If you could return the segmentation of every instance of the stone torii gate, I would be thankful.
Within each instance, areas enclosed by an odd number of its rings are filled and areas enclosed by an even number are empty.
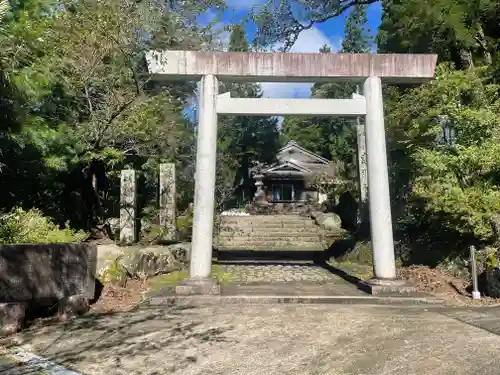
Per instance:
[[[146,56],[149,71],[153,78],[165,80],[201,80],[195,182],[194,215],[189,279],[175,290],[180,294],[219,294],[219,286],[211,277],[216,166],[217,114],[268,116],[287,115],[337,116],[365,117],[368,187],[368,199],[375,279],[369,280],[368,285],[392,285],[396,283],[396,272],[390,202],[382,90],[382,81],[389,83],[421,83],[434,77],[437,55],[385,54],[283,53],[167,51],[149,51]],[[240,82],[320,82],[347,81],[363,83],[363,95],[354,94],[352,99],[301,99],[231,98],[229,94],[218,95],[219,79]]]

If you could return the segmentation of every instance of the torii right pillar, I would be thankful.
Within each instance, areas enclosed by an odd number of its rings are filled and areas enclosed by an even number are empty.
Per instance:
[[[381,79],[377,77],[368,77],[364,84],[364,93],[367,109],[365,122],[367,155],[369,208],[370,208],[371,235],[373,250],[374,276],[378,279],[396,279],[396,274],[390,200],[386,144]]]
[[[414,287],[405,284],[402,280],[398,280],[396,271],[392,224],[388,170],[383,104],[382,85],[380,77],[370,76],[365,80],[363,90],[366,101],[366,112],[365,123],[368,181],[368,198],[370,221],[370,227],[373,255],[373,267],[374,279],[366,280],[361,283],[369,293],[378,295],[389,294],[409,294],[414,292]]]

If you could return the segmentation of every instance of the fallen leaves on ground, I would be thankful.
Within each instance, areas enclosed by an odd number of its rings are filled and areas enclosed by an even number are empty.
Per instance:
[[[100,313],[121,312],[129,311],[133,309],[146,299],[148,290],[146,282],[138,280],[128,280],[126,286],[122,287],[111,284],[106,284],[99,299],[95,304],[91,306],[91,311]]]
[[[481,299],[476,301],[471,299],[470,283],[463,279],[451,275],[438,269],[420,265],[414,265],[398,269],[398,276],[403,279],[407,280],[416,287],[419,292],[429,293],[443,298],[452,303],[462,305],[488,305],[500,303],[499,299],[482,296]]]

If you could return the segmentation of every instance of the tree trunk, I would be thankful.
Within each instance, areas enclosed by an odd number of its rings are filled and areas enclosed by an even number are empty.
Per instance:
[[[490,52],[489,51],[482,26],[479,23],[477,32],[476,40],[481,48],[482,49],[485,62],[486,65],[491,65],[492,63],[492,57]]]

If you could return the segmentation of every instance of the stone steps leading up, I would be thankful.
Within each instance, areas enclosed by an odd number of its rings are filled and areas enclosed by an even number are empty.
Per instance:
[[[225,231],[237,229],[247,229],[270,230],[278,230],[282,229],[289,230],[302,230],[300,229],[309,230],[313,230],[318,228],[314,223],[310,224],[292,223],[293,224],[287,223],[272,223],[254,224],[250,224],[246,223],[241,225],[234,224],[228,225],[226,224],[219,226],[219,230]]]
[[[301,243],[279,242],[269,243],[240,243],[236,244],[232,243],[221,243],[217,244],[217,249],[221,251],[241,251],[245,250],[266,251],[295,251],[299,252],[308,251],[325,251],[325,245],[321,243],[316,243],[312,242],[306,243]]]
[[[220,238],[240,238],[244,239],[265,238],[291,238],[289,237],[298,238],[318,238],[319,232],[313,231],[305,231],[299,233],[295,231],[294,232],[280,231],[260,231],[256,230],[254,231],[241,231],[229,232],[231,231],[224,232],[220,232],[219,235]]]
[[[224,235],[234,233],[246,234],[265,233],[273,234],[276,233],[280,234],[284,233],[286,234],[293,233],[299,235],[310,233],[319,233],[319,229],[315,227],[306,228],[304,227],[290,228],[276,227],[256,227],[230,227],[232,228],[225,227],[219,229],[219,234]]]
[[[252,216],[246,216],[250,218],[248,219],[240,218],[236,220],[232,219],[225,219],[221,220],[222,223],[233,224],[233,225],[250,224],[258,225],[263,224],[274,224],[279,223],[294,224],[298,224],[307,225],[311,223],[311,219],[307,218],[303,218],[297,219],[296,218],[290,219],[271,219],[267,218],[261,219],[252,219]]]
[[[302,242],[306,243],[309,242],[322,242],[319,236],[315,237],[299,237],[295,236],[277,237],[265,237],[258,236],[254,237],[219,237],[219,242],[235,243],[242,242],[252,242],[256,243],[269,242]]]
[[[326,245],[323,240],[322,234],[318,226],[310,218],[297,215],[257,215],[253,216],[221,217],[215,244],[219,250],[250,250],[273,251],[320,251],[325,249]]]

